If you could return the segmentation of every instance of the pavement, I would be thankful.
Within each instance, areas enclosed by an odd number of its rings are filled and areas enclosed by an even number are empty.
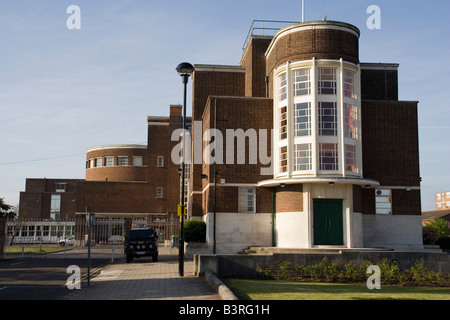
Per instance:
[[[71,289],[61,300],[236,300],[234,295],[216,278],[210,274],[204,277],[194,276],[194,266],[192,260],[184,260],[184,273],[181,277],[179,273],[178,248],[160,247],[158,261],[153,263],[151,258],[142,257],[134,260],[130,263],[126,263],[122,252],[117,249],[105,248],[101,250],[97,248],[91,250],[91,259],[102,257],[111,257],[111,263],[103,266],[96,276],[90,278],[89,284],[83,281],[80,289]],[[48,255],[48,258],[69,258],[81,255],[87,255],[86,249],[71,250],[63,253]]]

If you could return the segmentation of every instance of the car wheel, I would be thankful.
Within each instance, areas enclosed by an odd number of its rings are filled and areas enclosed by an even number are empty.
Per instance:
[[[65,246],[65,242],[60,242],[60,244],[63,248]]]
[[[129,255],[126,255],[126,263],[130,263],[132,261],[133,257]]]
[[[153,262],[157,262],[158,258],[158,255],[156,254],[152,256],[152,260]]]

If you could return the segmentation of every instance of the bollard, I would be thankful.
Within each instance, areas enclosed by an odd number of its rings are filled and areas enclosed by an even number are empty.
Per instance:
[[[114,263],[114,248],[112,248],[111,259],[111,263]]]

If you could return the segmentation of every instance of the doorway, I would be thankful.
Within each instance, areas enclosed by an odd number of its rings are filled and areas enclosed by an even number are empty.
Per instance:
[[[314,241],[314,245],[343,245],[343,218],[342,199],[313,199],[313,219]]]

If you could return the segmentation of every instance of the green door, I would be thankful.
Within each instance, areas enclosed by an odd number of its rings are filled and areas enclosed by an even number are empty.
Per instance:
[[[342,199],[313,199],[314,227],[314,245],[343,245],[343,220]]]

